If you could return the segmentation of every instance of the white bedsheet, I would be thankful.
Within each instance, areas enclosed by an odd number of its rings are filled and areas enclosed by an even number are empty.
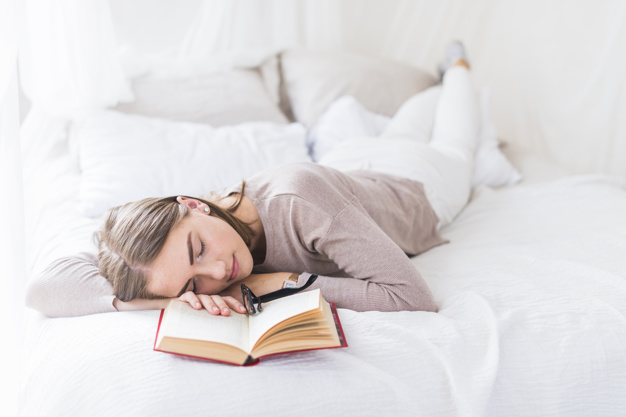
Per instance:
[[[600,176],[583,176],[499,190],[480,188],[456,222],[442,232],[452,243],[435,248],[412,260],[430,285],[440,309],[439,313],[409,312],[383,313],[339,310],[349,348],[309,352],[265,359],[255,367],[241,368],[152,351],[159,313],[155,311],[102,314],[76,318],[48,319],[32,311],[25,348],[26,368],[21,384],[20,416],[173,416],[177,415],[332,416],[617,416],[626,414],[626,190],[616,179]],[[75,239],[88,228],[86,224],[65,235]]]

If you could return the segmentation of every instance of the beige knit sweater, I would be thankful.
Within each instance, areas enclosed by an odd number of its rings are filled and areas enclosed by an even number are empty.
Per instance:
[[[444,242],[436,228],[438,219],[427,200],[421,183],[411,180],[368,171],[341,172],[317,164],[303,163],[268,169],[248,179],[245,192],[255,205],[264,227],[267,248],[265,261],[254,268],[254,273],[275,272],[301,272],[298,285],[303,285],[313,272],[320,276],[309,289],[320,288],[324,298],[338,307],[361,311],[436,310],[432,295],[425,282],[406,254],[418,254]],[[72,316],[114,311],[110,285],[98,272],[96,255],[85,253],[53,262],[30,286],[27,299],[28,305],[50,316]],[[229,191],[239,190],[238,185]]]

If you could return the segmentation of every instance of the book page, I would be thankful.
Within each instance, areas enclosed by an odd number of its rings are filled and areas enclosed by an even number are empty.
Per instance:
[[[161,329],[164,335],[184,339],[194,339],[222,343],[238,347],[243,350],[248,351],[248,316],[244,314],[239,314],[232,311],[230,316],[215,316],[210,314],[206,309],[196,310],[187,303],[174,300],[168,308],[172,310],[169,314],[165,329]]]
[[[259,314],[249,317],[249,330],[250,350],[258,340],[271,328],[277,324],[289,318],[305,312],[319,308],[321,296],[319,289],[307,292],[303,292],[273,301],[263,305],[263,311]]]

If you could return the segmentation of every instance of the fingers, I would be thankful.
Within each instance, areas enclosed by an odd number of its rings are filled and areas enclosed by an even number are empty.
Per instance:
[[[206,309],[213,314],[220,314],[226,316],[230,315],[231,309],[239,313],[245,313],[245,309],[243,305],[238,300],[233,297],[229,296],[211,295],[213,296],[203,295],[199,295],[201,300],[207,299],[209,304],[212,301],[217,309],[213,308],[213,311],[209,310],[204,303]]]
[[[198,294],[198,295],[190,291],[183,294],[179,299],[181,301],[188,302],[193,308],[198,309],[205,308],[210,314],[217,315],[229,316],[231,312],[231,309],[239,313],[245,313],[245,307],[237,300],[230,296],[226,296]]]
[[[245,313],[246,312],[245,308],[241,302],[235,298],[230,296],[225,296],[227,297],[221,297],[227,304],[231,309],[241,314]]]
[[[198,309],[202,308],[200,301],[196,295],[196,294],[190,291],[188,291],[177,299],[184,302],[188,302],[193,308]]]
[[[230,310],[225,302],[220,295],[215,295],[211,296],[207,295],[199,295],[199,297],[203,303],[205,307],[211,314],[215,314],[217,315],[221,314],[225,316],[230,315]]]

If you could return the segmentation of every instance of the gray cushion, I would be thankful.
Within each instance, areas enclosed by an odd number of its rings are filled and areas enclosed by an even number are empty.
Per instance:
[[[310,128],[331,103],[341,96],[352,95],[369,110],[375,113],[392,116],[406,99],[437,83],[435,76],[418,68],[392,60],[339,53],[315,51],[300,49],[290,49],[281,54],[282,85],[281,90],[281,108],[285,110],[291,109],[294,119]]]

